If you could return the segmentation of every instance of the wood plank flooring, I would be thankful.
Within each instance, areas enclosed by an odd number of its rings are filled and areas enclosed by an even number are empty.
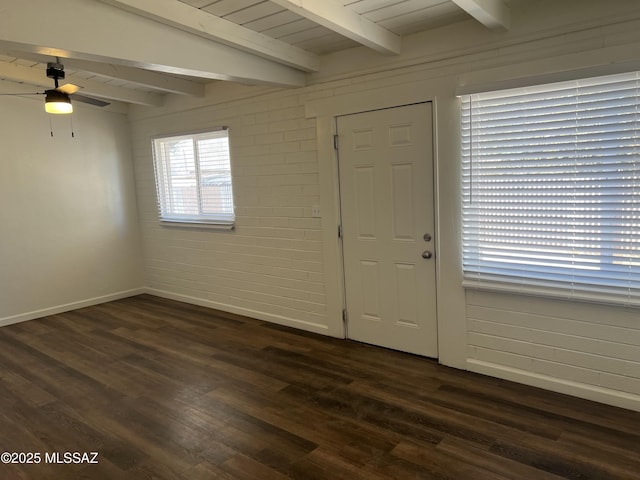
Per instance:
[[[440,366],[434,361],[354,342],[334,339],[145,295],[0,328],[0,452],[40,452],[39,464],[0,464],[0,479],[156,479],[347,480],[418,479],[482,480],[487,479],[640,479],[640,414]],[[65,452],[98,452],[98,464],[70,464],[46,462],[45,454],[59,453],[63,462]]]

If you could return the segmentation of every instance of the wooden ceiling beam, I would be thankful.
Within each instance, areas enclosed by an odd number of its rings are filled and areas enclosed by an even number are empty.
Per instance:
[[[493,30],[502,31],[508,30],[510,26],[510,8],[501,0],[451,0],[457,5],[485,26]]]
[[[401,37],[382,27],[349,9],[337,0],[270,0],[274,3],[314,22],[357,42],[383,54],[396,55],[401,52]]]
[[[63,63],[71,69],[79,70],[96,74],[101,76],[133,83],[141,86],[153,88],[164,92],[199,97],[203,97],[205,93],[205,86],[204,84],[184,79],[137,68],[83,60],[71,59],[64,59]]]
[[[159,106],[163,105],[163,96],[158,94],[123,88],[103,83],[93,81],[81,78],[76,79],[72,77],[64,79],[60,84],[71,83],[76,84],[82,88],[78,93],[97,97],[108,100],[113,100],[149,106]],[[39,86],[43,90],[53,88],[53,80],[46,76],[45,68],[27,67],[14,63],[4,62],[0,62],[0,77],[9,81],[26,83],[34,86],[33,90],[37,91]]]
[[[298,69],[174,28],[100,1],[76,0],[28,0],[3,0],[1,9],[4,22],[0,22],[0,51],[21,51],[56,57],[78,59],[207,79],[232,81],[248,84],[272,85],[282,87],[297,87],[305,85],[305,73]],[[39,17],[47,21],[36,21]]]
[[[116,80],[120,80],[168,93],[173,93],[198,97],[205,96],[205,84],[181,78],[132,67],[68,58],[63,58],[62,62],[66,68],[68,75],[73,70],[91,73]],[[17,52],[6,52],[14,57],[44,64],[55,60],[53,57],[29,52]]]
[[[309,72],[319,70],[320,62],[317,55],[286,43],[259,33],[176,0],[100,0],[106,3],[128,11],[213,41],[218,42],[273,61]]]

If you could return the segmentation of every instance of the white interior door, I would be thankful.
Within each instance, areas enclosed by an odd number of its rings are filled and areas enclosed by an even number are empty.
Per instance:
[[[434,226],[432,108],[430,102],[337,117],[337,123],[343,248],[348,338],[430,357],[437,357],[437,337]]]

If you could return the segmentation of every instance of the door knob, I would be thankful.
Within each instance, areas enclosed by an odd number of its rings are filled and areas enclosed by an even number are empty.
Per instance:
[[[433,255],[431,251],[426,250],[422,252],[422,258],[427,259],[433,258],[432,257]]]

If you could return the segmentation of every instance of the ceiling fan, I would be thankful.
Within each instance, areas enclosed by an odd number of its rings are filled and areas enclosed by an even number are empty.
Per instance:
[[[70,83],[59,86],[59,80],[65,78],[64,65],[58,62],[47,62],[46,76],[54,80],[55,88],[45,90],[44,92],[24,93],[10,93],[4,94],[0,93],[0,95],[13,95],[17,96],[24,95],[45,95],[45,112],[55,114],[65,114],[72,113],[73,109],[70,99],[100,107],[108,106],[111,103],[76,93],[82,88]]]

